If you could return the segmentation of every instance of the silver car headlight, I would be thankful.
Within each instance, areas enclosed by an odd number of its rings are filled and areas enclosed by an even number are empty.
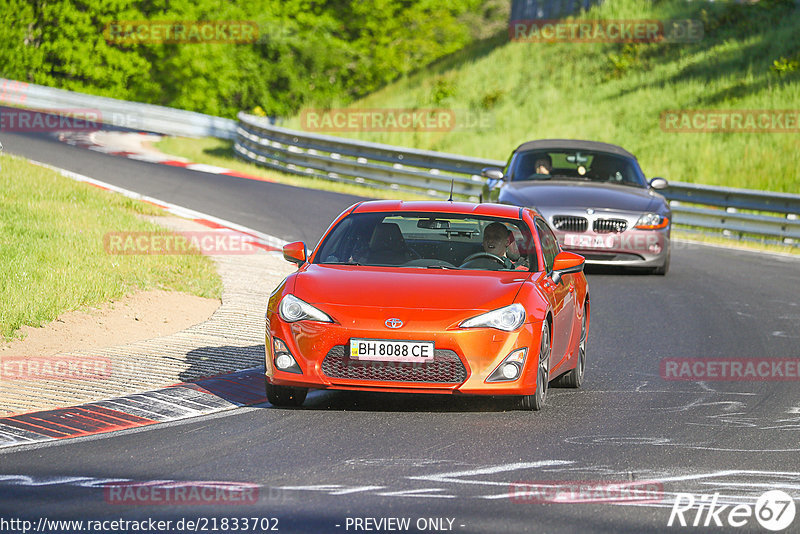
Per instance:
[[[526,315],[525,310],[520,303],[515,303],[508,306],[487,312],[463,321],[459,326],[463,328],[490,327],[505,331],[512,331],[517,329],[524,323]]]
[[[666,228],[669,224],[669,218],[655,213],[646,213],[639,218],[635,226],[638,229],[648,229],[652,230]]]
[[[311,320],[323,322],[333,322],[330,316],[313,306],[298,298],[290,294],[283,298],[279,306],[279,313],[282,319],[287,322],[296,322],[302,320]]]

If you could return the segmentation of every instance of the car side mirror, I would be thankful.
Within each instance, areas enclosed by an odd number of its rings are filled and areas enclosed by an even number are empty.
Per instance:
[[[562,251],[555,257],[552,271],[549,275],[556,284],[560,283],[564,274],[575,273],[584,271],[585,259],[583,256],[573,253],[565,251]]]
[[[655,177],[650,180],[649,184],[650,188],[658,190],[662,190],[667,188],[668,184],[667,180],[661,177]]]
[[[484,177],[489,179],[498,181],[503,180],[504,174],[502,170],[497,168],[492,167],[489,167],[482,169],[481,174]]]
[[[283,255],[284,259],[299,266],[306,262],[307,258],[307,250],[304,242],[293,242],[285,245],[283,248]]]

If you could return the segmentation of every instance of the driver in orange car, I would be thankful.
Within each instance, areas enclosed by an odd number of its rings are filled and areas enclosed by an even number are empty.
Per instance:
[[[502,259],[504,263],[504,268],[509,269],[519,268],[523,263],[524,259],[521,258],[511,231],[503,224],[499,222],[493,222],[487,226],[484,230],[482,245],[485,252],[496,256]]]

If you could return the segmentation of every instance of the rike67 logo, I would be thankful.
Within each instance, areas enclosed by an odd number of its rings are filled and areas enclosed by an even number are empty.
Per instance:
[[[696,527],[729,527],[738,528],[749,524],[754,517],[761,527],[770,531],[782,531],[792,524],[795,517],[796,507],[793,498],[782,490],[770,490],[760,496],[754,505],[746,504],[738,504],[734,506],[730,504],[718,504],[719,494],[701,496],[699,500],[693,495],[688,493],[677,493],[671,512],[667,526]]]

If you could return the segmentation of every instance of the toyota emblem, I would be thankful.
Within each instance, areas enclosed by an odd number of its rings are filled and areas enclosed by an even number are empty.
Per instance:
[[[403,321],[397,318],[390,318],[385,321],[386,328],[387,327],[393,329],[395,329],[399,328],[403,326]]]

